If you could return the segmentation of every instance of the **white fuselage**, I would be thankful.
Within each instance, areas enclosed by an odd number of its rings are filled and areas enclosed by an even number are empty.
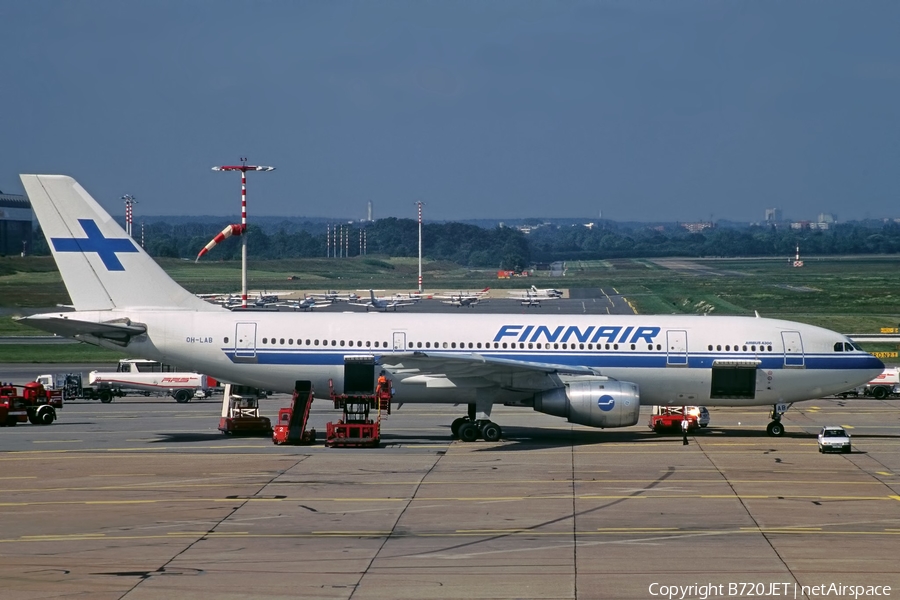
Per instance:
[[[165,311],[133,309],[126,311],[78,312],[80,319],[104,321],[122,317],[147,325],[147,333],[130,341],[129,352],[230,381],[290,393],[296,380],[311,380],[319,397],[326,396],[330,380],[338,393],[343,391],[344,356],[353,355],[381,356],[397,352],[454,353],[553,365],[589,367],[602,375],[639,384],[641,405],[768,405],[806,400],[844,391],[869,381],[883,370],[882,362],[851,345],[845,336],[823,328],[786,321],[746,317],[580,315],[343,313],[329,314],[213,311]],[[394,377],[395,402],[473,403],[475,390],[446,380],[435,386],[399,374]],[[755,384],[750,394],[733,395],[711,392],[713,365],[755,367]],[[494,390],[493,402],[527,401],[534,393],[518,391],[511,384]]]

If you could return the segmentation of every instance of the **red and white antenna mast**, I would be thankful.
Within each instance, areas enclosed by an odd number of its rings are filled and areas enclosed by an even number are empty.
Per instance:
[[[120,198],[125,202],[126,214],[125,222],[126,224],[126,232],[129,237],[133,237],[133,204],[137,204],[137,199],[133,196],[129,194],[125,194]]]
[[[416,202],[418,209],[418,292],[423,293],[422,266],[422,207],[425,203],[421,201]]]
[[[247,239],[246,235],[247,229],[246,196],[246,171],[262,171],[266,172],[276,170],[270,166],[252,166],[246,164],[247,158],[241,157],[241,165],[231,165],[212,167],[212,171],[238,171],[242,172],[241,181],[241,223],[230,225],[221,232],[198,253],[197,260],[226,238],[233,236],[242,236],[242,309],[247,309]]]

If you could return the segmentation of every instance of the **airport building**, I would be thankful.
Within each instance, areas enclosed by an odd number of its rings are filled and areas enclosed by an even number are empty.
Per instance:
[[[5,194],[0,191],[0,255],[6,256],[11,255],[18,255],[31,252],[33,235],[32,212],[29,200],[23,195]]]

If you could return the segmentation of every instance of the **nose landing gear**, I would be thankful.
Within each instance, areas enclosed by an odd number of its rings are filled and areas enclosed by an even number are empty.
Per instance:
[[[784,426],[781,422],[781,418],[786,411],[792,406],[792,403],[781,403],[773,406],[773,410],[771,415],[772,421],[767,426],[766,430],[768,435],[775,437],[783,436],[785,430]]]

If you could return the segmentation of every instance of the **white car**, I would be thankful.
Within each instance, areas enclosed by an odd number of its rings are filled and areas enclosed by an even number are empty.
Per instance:
[[[696,418],[701,428],[707,427],[710,422],[710,417],[708,409],[704,406],[694,406],[688,408],[689,415]]]
[[[836,451],[848,453],[851,452],[851,443],[850,436],[841,426],[824,426],[818,436],[818,449],[821,454],[827,451]]]

